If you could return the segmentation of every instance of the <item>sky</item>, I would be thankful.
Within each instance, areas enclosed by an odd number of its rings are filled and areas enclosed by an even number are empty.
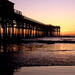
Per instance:
[[[51,24],[55,26],[60,26],[61,28],[61,35],[75,35],[75,0],[8,0],[10,1],[14,3],[15,3],[15,4],[14,8],[18,10],[22,11],[22,13],[23,15],[33,19],[41,22],[47,24]]]

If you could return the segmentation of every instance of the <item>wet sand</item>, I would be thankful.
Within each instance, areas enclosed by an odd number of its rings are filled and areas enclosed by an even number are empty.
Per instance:
[[[20,45],[13,44],[1,45],[0,48],[1,48],[0,51],[0,67],[7,67],[11,66],[13,67],[15,66],[20,67],[35,66],[75,66],[75,44],[71,44],[67,43],[68,44],[61,43],[63,44],[58,43],[54,44],[50,44],[36,43],[31,43],[27,44],[18,44]]]
[[[9,41],[7,45],[7,43],[5,44],[1,43],[3,44],[0,44],[0,75],[6,75],[4,74],[9,75],[75,75],[75,44],[73,43],[59,43],[49,44],[48,42],[46,43],[41,42],[37,43],[34,40],[34,44],[33,42],[27,43],[28,42],[24,43],[16,44],[15,42],[15,45],[12,41],[13,45],[12,43],[11,45]],[[56,40],[58,39],[54,39],[52,40]],[[75,40],[74,38],[73,40]]]
[[[75,66],[46,66],[44,67],[22,67],[22,68],[17,71],[19,72],[15,72],[14,75],[75,75]]]

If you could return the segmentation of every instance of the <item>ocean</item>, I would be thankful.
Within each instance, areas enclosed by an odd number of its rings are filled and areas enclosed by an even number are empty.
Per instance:
[[[13,70],[17,69],[21,69],[19,70],[23,69],[23,70],[28,67],[32,67],[33,68],[37,66],[37,68],[39,67],[41,68],[42,66],[48,68],[46,67],[59,66],[75,66],[75,43],[58,43],[50,44],[44,43],[30,42],[32,43],[27,43],[11,44],[0,44],[0,65],[1,69],[4,68],[6,69],[7,68],[9,69],[7,70],[11,69],[7,67],[9,67],[13,68]],[[64,40],[71,41],[75,41],[75,38],[73,37],[47,37],[43,38],[29,39],[22,39],[25,40],[45,40],[49,41],[47,40],[51,41],[49,40],[54,41],[66,41]]]

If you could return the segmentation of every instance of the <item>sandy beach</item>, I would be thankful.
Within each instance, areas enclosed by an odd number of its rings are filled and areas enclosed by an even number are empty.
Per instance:
[[[75,75],[75,66],[43,66],[41,67],[23,67],[13,74],[16,75]]]

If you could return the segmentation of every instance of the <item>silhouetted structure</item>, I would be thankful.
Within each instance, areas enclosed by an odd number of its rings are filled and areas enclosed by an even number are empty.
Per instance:
[[[3,34],[3,39],[5,39],[9,38],[7,39],[12,38],[24,38],[39,37],[52,36],[56,36],[54,35],[59,36],[60,34],[60,26],[47,25],[45,24],[32,19],[22,15],[22,12],[15,9],[14,8],[14,3],[11,2],[7,0],[0,0],[0,39],[2,39],[1,36],[2,32]]]
[[[21,68],[19,67],[0,67],[0,75],[14,75],[15,72],[19,72],[17,71]]]

